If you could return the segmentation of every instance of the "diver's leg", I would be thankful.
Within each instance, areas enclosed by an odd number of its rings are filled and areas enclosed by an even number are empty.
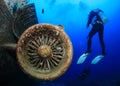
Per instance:
[[[106,54],[105,51],[105,46],[103,38],[103,29],[100,29],[102,30],[98,32],[99,34],[99,38],[102,49],[102,54],[105,55]]]
[[[96,32],[95,28],[91,28],[93,29],[89,32],[87,45],[87,49],[86,53],[90,53],[91,52],[91,48],[92,38]]]

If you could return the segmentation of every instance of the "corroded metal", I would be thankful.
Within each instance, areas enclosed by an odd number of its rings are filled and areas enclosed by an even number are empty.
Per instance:
[[[19,9],[23,7],[27,4],[28,0],[3,0],[5,3],[8,9],[12,16],[13,15],[14,15],[15,12]]]
[[[27,5],[20,9],[16,12],[15,17],[13,28],[13,32],[15,36],[19,39],[22,33],[29,27],[33,25],[38,23],[38,22],[37,18],[34,4],[31,4]]]
[[[0,0],[0,85],[2,85],[9,82],[10,81],[14,78],[15,75],[16,77],[18,65],[17,67],[16,62],[15,54],[14,52],[8,51],[5,49],[4,49],[2,45],[6,43],[13,43],[15,42],[12,32],[12,28],[13,18],[6,6],[3,0]],[[12,56],[11,54],[12,52]]]
[[[72,45],[68,37],[64,31],[62,26],[56,26],[49,24],[39,24],[32,26],[25,31],[21,36],[18,42],[17,49],[17,55],[18,61],[21,67],[24,71],[25,72],[29,75],[35,78],[42,80],[51,80],[55,79],[59,77],[67,70],[70,65],[72,58]]]
[[[16,47],[17,46],[12,44],[17,44],[15,39],[13,35],[13,31],[12,29],[14,21],[14,16],[12,15],[11,14],[9,9],[8,8],[10,7],[7,7],[4,1],[5,0],[0,0],[0,85],[5,84],[14,79],[17,74],[17,77],[21,77],[19,75],[19,66],[17,64],[16,57],[16,53],[13,51],[17,50],[15,49]],[[18,33],[19,31],[20,30],[24,27],[19,28],[17,27],[17,29],[15,27],[16,31],[18,29]],[[31,27],[31,23],[29,23],[28,26],[29,28],[29,24]],[[31,14],[31,12],[29,12],[27,13]],[[15,15],[16,18],[18,16],[16,15]],[[13,1],[9,0],[7,1],[11,1],[11,2]],[[28,11],[24,10],[26,12]],[[20,1],[22,0],[18,0]],[[29,7],[28,8],[29,10]]]
[[[15,57],[17,57],[18,61],[20,66],[23,70],[24,72],[33,77],[42,80],[53,80],[61,76],[67,70],[70,65],[72,58],[72,45],[67,35],[64,31],[63,26],[60,25],[56,26],[49,24],[41,24],[33,25],[37,23],[38,23],[35,11],[34,5],[32,4],[29,5],[22,8],[16,11],[18,12],[13,16],[12,16],[9,10],[6,6],[4,2],[4,0],[0,0],[0,47],[0,83],[5,81],[6,83],[7,79],[6,77],[9,77],[10,74],[10,80],[16,74],[18,75],[17,71],[16,73],[18,66],[16,65],[16,61],[17,62]],[[15,40],[13,34],[19,39],[18,44],[15,42],[17,42],[17,40]],[[17,49],[16,54],[14,51]],[[17,48],[16,45],[16,43],[17,44]],[[7,0],[9,1],[11,0]],[[17,52],[17,56],[16,55]]]

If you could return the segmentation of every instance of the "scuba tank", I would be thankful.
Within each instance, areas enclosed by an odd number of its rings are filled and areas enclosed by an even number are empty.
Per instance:
[[[91,25],[95,17],[97,17],[97,20],[101,21],[103,24],[108,22],[108,20],[103,11],[97,8],[98,9],[95,9],[89,12],[88,18],[87,27],[88,27],[90,23]]]
[[[99,15],[102,20],[103,23],[107,23],[108,21],[108,19],[103,12],[99,12]]]

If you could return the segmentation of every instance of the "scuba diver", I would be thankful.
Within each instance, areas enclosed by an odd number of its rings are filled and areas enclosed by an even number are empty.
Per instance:
[[[91,25],[92,26],[91,30],[88,35],[87,47],[87,51],[80,56],[77,62],[77,64],[79,64],[83,63],[88,55],[92,52],[91,49],[92,37],[97,33],[98,33],[101,46],[102,50],[102,54],[101,54],[97,56],[92,60],[91,64],[95,64],[99,62],[106,54],[105,49],[105,45],[103,39],[104,25],[107,21],[108,23],[108,20],[105,16],[103,11],[98,8],[96,9],[95,9],[91,11],[90,12],[88,16],[87,27],[87,28]]]
[[[91,47],[92,37],[97,33],[98,33],[100,42],[102,49],[102,54],[103,56],[106,55],[105,49],[105,45],[103,39],[104,26],[104,22],[105,23],[108,21],[107,18],[103,17],[104,12],[98,8],[96,9],[91,11],[88,17],[87,28],[88,28],[91,23],[92,27],[92,28],[88,35],[87,49],[88,50],[84,53],[91,53]]]
[[[77,74],[77,77],[81,80],[85,80],[90,73],[91,71],[92,70],[88,67],[84,69],[81,74]]]
[[[42,14],[44,14],[44,9],[42,9]]]
[[[87,51],[80,56],[77,62],[77,64],[80,64],[84,62],[87,56],[91,53],[91,49],[92,37],[97,33],[98,33],[101,46],[102,50],[102,54],[97,56],[92,60],[91,64],[95,64],[99,62],[106,54],[105,49],[105,45],[103,39],[104,25],[107,21],[108,23],[108,20],[105,16],[103,11],[98,8],[96,9],[95,9],[91,11],[90,12],[88,16],[87,27],[87,28],[91,25],[92,26],[91,30],[88,35],[87,47]],[[80,75],[78,75],[78,76],[80,80],[84,80],[90,73],[91,69],[90,71],[90,67],[87,68],[86,67]]]

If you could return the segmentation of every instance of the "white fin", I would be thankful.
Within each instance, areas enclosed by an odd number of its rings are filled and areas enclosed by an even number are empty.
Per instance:
[[[105,56],[103,55],[99,55],[97,56],[92,60],[91,64],[96,64]]]
[[[90,53],[83,53],[79,58],[77,62],[77,64],[82,64],[84,62],[86,58]]]

